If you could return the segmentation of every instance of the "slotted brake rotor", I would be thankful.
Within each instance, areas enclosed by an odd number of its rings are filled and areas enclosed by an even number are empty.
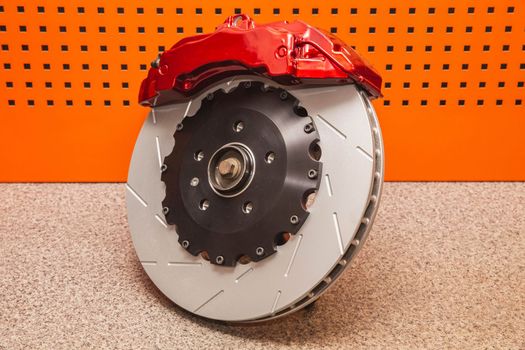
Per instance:
[[[159,289],[176,304],[193,313],[211,319],[236,322],[254,322],[275,318],[297,310],[316,300],[339,276],[363,244],[376,213],[383,180],[383,153],[380,129],[369,98],[379,96],[380,78],[354,51],[335,38],[301,22],[257,26],[246,15],[229,17],[213,34],[184,39],[155,60],[141,88],[140,103],[153,107],[139,134],[130,165],[127,188],[128,221],[137,254],[146,272]],[[222,50],[225,41],[232,50]]]

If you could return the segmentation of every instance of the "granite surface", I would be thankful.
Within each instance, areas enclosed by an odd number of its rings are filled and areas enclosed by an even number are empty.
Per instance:
[[[201,348],[262,348],[443,349],[525,349],[525,183],[387,183],[376,223],[361,253],[339,281],[312,307],[276,321],[256,326],[231,326],[203,320],[192,316],[176,307],[154,287],[145,274],[134,253],[127,226],[123,184],[0,184],[0,349],[63,349],[86,348],[154,349]]]

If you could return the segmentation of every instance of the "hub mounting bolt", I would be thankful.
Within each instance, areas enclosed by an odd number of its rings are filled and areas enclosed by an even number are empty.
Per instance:
[[[317,170],[313,169],[310,169],[308,172],[308,176],[310,179],[314,179],[317,178],[318,173]]]
[[[305,125],[304,130],[306,133],[310,133],[314,131],[314,127],[312,123],[309,123]]]

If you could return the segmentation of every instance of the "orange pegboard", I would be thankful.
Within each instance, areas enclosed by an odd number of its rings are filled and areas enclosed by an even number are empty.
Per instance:
[[[4,0],[0,5],[0,62],[2,73],[0,80],[0,181],[125,181],[132,147],[147,109],[138,106],[136,101],[139,85],[153,57],[185,36],[210,32],[230,14],[247,13],[259,22],[299,19],[334,33],[361,52],[383,74],[385,98],[374,102],[385,134],[387,180],[525,180],[525,3],[520,0],[483,1],[340,1],[304,2],[256,0],[252,2],[230,1],[200,3],[186,0],[176,1],[28,1]]]

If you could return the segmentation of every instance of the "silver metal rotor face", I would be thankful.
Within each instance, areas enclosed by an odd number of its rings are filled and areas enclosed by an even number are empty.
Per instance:
[[[128,173],[127,194],[128,221],[136,252],[147,274],[159,289],[176,304],[194,314],[211,319],[234,322],[257,322],[282,316],[304,307],[317,299],[339,276],[362,246],[374,219],[379,202],[383,179],[383,150],[381,134],[376,115],[366,95],[354,85],[346,85],[312,88],[293,88],[281,86],[272,81],[251,77],[236,77],[217,84],[188,102],[157,107],[150,111],[137,140]],[[311,117],[320,136],[322,171],[322,182],[314,202],[309,208],[310,214],[300,231],[285,244],[277,247],[277,253],[261,261],[233,267],[216,266],[190,254],[179,244],[176,229],[165,222],[161,203],[165,195],[165,187],[160,177],[163,158],[173,150],[175,130],[184,118],[191,118],[200,107],[200,101],[212,91],[223,88],[227,93],[242,82],[255,80],[286,89],[298,99]]]

